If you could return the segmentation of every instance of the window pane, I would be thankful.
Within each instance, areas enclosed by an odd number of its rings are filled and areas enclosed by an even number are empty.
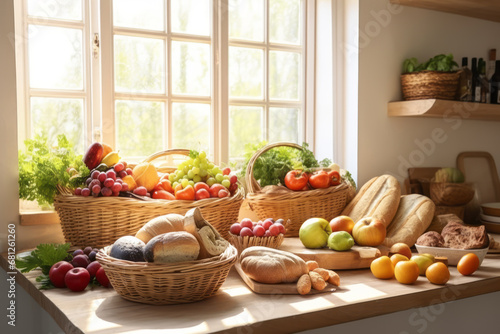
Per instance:
[[[230,47],[229,52],[229,75],[230,97],[244,97],[261,98],[263,89],[263,51],[258,49],[243,48],[237,47]]]
[[[230,158],[244,157],[245,145],[249,143],[254,144],[259,143],[263,138],[262,130],[263,118],[263,108],[258,107],[231,106],[229,112],[229,154]]]
[[[228,18],[229,22],[229,38],[242,39],[262,42],[264,39],[264,0],[229,0],[228,6],[229,8]]]
[[[82,21],[82,4],[81,0],[66,0],[62,1],[48,0],[28,0],[28,15],[42,17],[53,18],[58,19],[77,20]]]
[[[113,0],[113,24],[117,26],[142,29],[164,31],[165,24],[164,23],[164,0],[143,0],[139,1],[135,0]]]
[[[299,125],[299,110],[295,108],[269,108],[269,142],[278,142],[282,141],[298,143]]]
[[[46,135],[50,143],[57,143],[57,135],[64,134],[69,141],[75,144],[75,150],[83,155],[84,151],[84,130],[85,128],[84,103],[83,99],[53,98],[33,97],[30,99],[31,109],[31,133],[33,137],[36,134],[42,134]]]
[[[165,70],[164,41],[160,39],[154,39],[135,37],[122,36],[116,35],[114,40],[115,74],[115,87],[116,91],[136,92],[161,93],[165,92]]]
[[[72,29],[34,25],[30,25],[29,44],[29,80],[31,88],[64,89],[83,89],[83,70],[82,47],[82,31],[77,29]]]
[[[269,86],[270,84],[269,93],[271,99],[275,99],[298,100],[299,96],[300,64],[300,54],[291,52],[271,51],[269,54]]]
[[[210,46],[206,44],[183,42],[178,42],[172,41],[172,75],[173,79],[172,86],[173,93],[180,94],[200,95],[209,96],[211,87],[210,80],[211,76],[210,59]]]
[[[171,0],[171,30],[174,32],[186,33],[206,36],[210,35],[210,29],[209,25],[210,15],[210,0]]]
[[[148,156],[163,149],[164,135],[164,103],[160,102],[140,101],[130,101],[118,100],[115,105],[117,142],[116,148],[119,149],[122,156]]]
[[[297,45],[301,43],[300,33],[301,21],[300,0],[269,0],[269,37],[271,42],[294,44]]]
[[[174,103],[172,107],[173,139],[172,144],[174,148],[179,148],[194,149],[198,151],[203,150],[208,153],[210,148],[210,130],[211,126],[210,115],[211,108],[209,104],[179,103]]]

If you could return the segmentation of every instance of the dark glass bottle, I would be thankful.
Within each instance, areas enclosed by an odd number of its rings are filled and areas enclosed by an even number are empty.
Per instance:
[[[493,104],[500,104],[500,60],[496,60],[495,65],[495,71],[490,81],[490,102]]]
[[[471,88],[472,84],[472,72],[468,67],[468,58],[463,56],[462,61],[462,71],[460,75],[460,83],[459,96],[459,100],[462,101],[468,102],[472,100]]]
[[[475,58],[472,58],[472,65],[471,70],[472,74],[471,89],[471,102],[475,102],[477,98],[478,101],[480,97],[479,94],[476,99],[476,93],[477,89],[476,87],[478,79],[479,74],[477,68],[477,58],[473,57]],[[479,91],[480,93],[480,89],[479,87]]]

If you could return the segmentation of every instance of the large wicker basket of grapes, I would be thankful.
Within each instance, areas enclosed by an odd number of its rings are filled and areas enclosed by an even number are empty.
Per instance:
[[[174,195],[166,199],[149,197],[149,193],[144,196],[130,192],[119,196],[101,197],[75,195],[74,191],[66,189],[61,189],[60,194],[55,198],[54,205],[60,219],[63,232],[66,241],[74,245],[88,245],[101,248],[113,243],[121,236],[133,235],[148,221],[158,216],[171,213],[185,214],[191,208],[198,207],[207,221],[218,230],[221,235],[227,239],[230,225],[238,220],[239,211],[244,197],[244,191],[240,183],[229,175],[226,169],[222,170],[209,161],[203,151],[199,153],[185,149],[172,149],[155,153],[142,161],[155,165],[160,180],[168,181],[173,188],[198,189],[194,185],[199,182],[203,187],[208,189],[210,196],[202,199],[176,199]]]

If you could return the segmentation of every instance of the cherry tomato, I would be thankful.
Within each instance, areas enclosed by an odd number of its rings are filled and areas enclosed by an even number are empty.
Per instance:
[[[309,179],[309,183],[312,187],[317,189],[320,188],[326,188],[330,186],[330,179],[328,173],[325,171],[319,171],[312,174]]]
[[[287,173],[285,177],[285,183],[286,187],[292,190],[301,190],[307,185],[308,179],[308,175],[300,170],[292,170]]]
[[[339,172],[335,171],[330,171],[328,174],[330,181],[330,185],[333,186],[339,185],[341,182],[341,178]]]

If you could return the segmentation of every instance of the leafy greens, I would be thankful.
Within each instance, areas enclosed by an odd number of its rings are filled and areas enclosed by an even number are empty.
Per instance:
[[[37,201],[39,205],[52,205],[54,198],[57,193],[57,185],[73,188],[81,184],[89,174],[89,170],[82,161],[82,156],[75,153],[72,145],[63,134],[57,136],[57,147],[50,147],[46,137],[38,135],[33,138],[25,141],[25,152],[19,151],[19,197],[26,200]],[[73,178],[67,170],[71,167],[75,169],[75,175]]]

